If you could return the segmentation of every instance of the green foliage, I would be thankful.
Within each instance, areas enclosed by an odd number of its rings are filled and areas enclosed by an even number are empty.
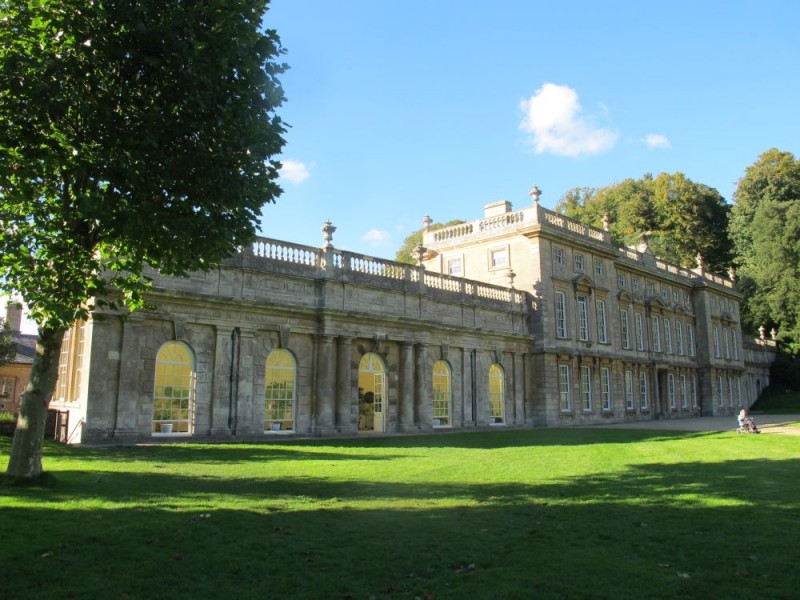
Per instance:
[[[413,251],[416,246],[422,244],[424,227],[409,234],[404,240],[400,248],[397,252],[395,257],[395,261],[412,265],[417,265],[418,263]],[[454,225],[464,223],[463,220],[456,219],[443,223],[435,223],[430,226],[430,232]]]
[[[109,282],[122,292],[129,308],[140,307],[145,286],[141,265],[148,263],[171,275],[210,266],[255,236],[261,207],[278,196],[277,163],[270,159],[283,148],[283,125],[273,111],[284,99],[277,77],[285,68],[273,60],[282,53],[276,32],[260,30],[268,0],[213,0],[201,3],[112,0],[43,0],[0,4],[0,289],[20,291],[37,323],[65,327],[86,314],[90,300],[102,294]]]
[[[800,383],[800,369],[794,364],[794,372],[791,376],[794,380],[795,385],[792,389],[785,379],[782,383],[774,380],[757,401],[751,408],[751,412],[757,412],[766,414],[789,415],[800,415]],[[774,367],[770,370],[774,375],[777,371]]]
[[[8,364],[14,361],[17,353],[16,346],[14,342],[7,322],[1,319],[0,320],[0,366]]]
[[[0,422],[7,423],[12,423],[16,421],[16,415],[10,412],[6,411],[2,411],[0,414]]]
[[[730,226],[730,234],[735,246],[740,284],[745,296],[743,324],[752,332],[762,325],[769,329],[776,327],[778,340],[782,342],[785,348],[796,355],[800,352],[800,162],[790,153],[772,149],[761,155],[755,163],[747,169],[737,188]]]
[[[731,244],[727,236],[728,206],[717,191],[705,185],[693,182],[681,173],[669,174],[663,173],[654,178],[647,173],[641,180],[630,179],[598,189],[588,188],[576,188],[567,192],[556,207],[557,212],[597,227],[602,227],[603,216],[608,214],[610,235],[616,243],[626,246],[634,245],[641,234],[647,234],[652,252],[668,262],[694,268],[698,254],[704,258],[706,269],[726,275],[731,261]]]
[[[782,349],[778,354],[775,361],[770,368],[770,373],[771,387],[780,390],[794,390],[800,393],[800,356],[794,355],[786,349]],[[800,409],[800,397],[798,397],[797,407]]]

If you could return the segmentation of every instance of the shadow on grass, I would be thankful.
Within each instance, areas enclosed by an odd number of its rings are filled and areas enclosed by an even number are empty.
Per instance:
[[[617,443],[623,444],[640,442],[698,438],[720,435],[720,432],[702,432],[576,428],[572,429],[549,429],[460,432],[439,432],[432,434],[402,435],[315,439],[286,437],[273,440],[214,443],[193,442],[129,446],[70,446],[46,441],[45,457],[91,460],[95,459],[107,462],[145,462],[180,463],[190,460],[196,464],[232,464],[258,462],[310,460],[317,461],[341,460],[360,461],[385,461],[402,457],[406,454],[383,454],[340,452],[330,451],[337,448],[353,449],[358,448],[371,449],[452,448],[496,449],[517,447],[572,446]],[[0,457],[9,455],[11,444],[11,438],[0,438]]]
[[[359,598],[464,598],[558,598],[791,597],[800,584],[792,551],[800,518],[800,485],[797,480],[797,460],[753,460],[634,465],[622,474],[582,477],[542,484],[495,483],[425,484],[314,479],[225,479],[158,473],[60,471],[41,487],[1,490],[8,503],[0,513],[0,530],[4,531],[3,563],[14,565],[14,576],[4,583],[6,598],[87,598],[112,597]],[[80,508],[83,502],[102,499],[113,508]]]
[[[409,506],[419,506],[447,499],[471,505],[485,503],[498,507],[579,499],[583,502],[654,505],[674,502],[677,496],[686,508],[701,507],[710,498],[722,503],[758,502],[760,508],[800,509],[800,483],[796,478],[797,460],[733,460],[721,463],[691,463],[631,465],[622,473],[576,477],[539,484],[505,483],[473,481],[466,483],[417,483],[356,480],[335,480],[325,476],[272,477],[266,464],[263,477],[187,476],[174,470],[158,472],[162,465],[155,464],[156,471],[141,473],[125,471],[60,471],[48,474],[39,484],[28,487],[4,485],[0,488],[1,495],[16,495],[44,501],[69,503],[90,500],[155,507],[171,498],[202,507],[211,506],[226,497],[265,506],[276,500],[301,498],[310,503],[334,500],[346,503],[368,501],[413,501]],[[281,510],[283,506],[273,505],[270,510]]]

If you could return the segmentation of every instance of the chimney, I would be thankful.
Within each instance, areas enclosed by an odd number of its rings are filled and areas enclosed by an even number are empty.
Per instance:
[[[505,214],[511,212],[512,206],[509,201],[499,201],[489,204],[485,205],[484,210],[484,218],[488,218]]]
[[[19,333],[20,331],[22,319],[22,310],[20,304],[11,300],[7,302],[6,321],[8,329],[13,333]]]

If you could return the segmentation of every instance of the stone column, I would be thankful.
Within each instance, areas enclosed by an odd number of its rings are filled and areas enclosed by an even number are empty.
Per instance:
[[[414,424],[417,429],[429,429],[432,427],[431,414],[432,409],[431,404],[431,394],[426,384],[427,354],[427,350],[425,344],[417,344],[415,347],[415,381],[414,404],[415,408],[414,413]]]
[[[399,400],[398,411],[398,429],[400,432],[411,431],[414,429],[414,398],[415,394],[414,367],[414,359],[413,344],[406,342],[400,344]]]
[[[254,339],[254,332],[249,330],[242,330],[239,339],[239,354],[237,378],[238,382],[237,424],[236,428],[237,434],[251,434],[257,432],[263,432],[263,425],[257,425],[253,423],[254,407],[253,391],[254,359],[253,355]]]
[[[112,358],[116,358],[118,371],[117,394],[113,437],[120,438],[135,437],[140,431],[150,433],[152,414],[152,403],[148,409],[140,405],[140,396],[144,396],[142,376],[144,364],[141,354],[142,341],[139,336],[136,326],[126,319],[121,322],[121,333],[120,348],[118,352],[109,351],[109,365]]]
[[[514,408],[515,416],[514,423],[518,425],[524,425],[526,421],[526,414],[524,402],[524,372],[523,355],[516,353],[512,353]]]
[[[315,409],[313,418],[312,431],[316,433],[328,434],[332,432],[334,427],[336,388],[336,376],[333,346],[333,336],[321,334],[318,338],[317,353],[317,365]]]
[[[335,406],[336,416],[336,420],[335,424],[337,431],[353,431],[357,428],[357,424],[354,424],[352,412],[351,357],[352,339],[347,337],[340,337],[338,341],[337,356],[336,389],[336,401]]]
[[[232,348],[231,335],[234,328],[217,326],[216,331],[215,349],[213,369],[212,395],[210,410],[210,434],[214,436],[230,435],[231,431],[233,415],[231,380],[231,354]]]

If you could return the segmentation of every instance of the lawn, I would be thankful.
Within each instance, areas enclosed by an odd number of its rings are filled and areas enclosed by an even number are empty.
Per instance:
[[[800,526],[800,437],[779,435],[743,436],[732,433],[668,432],[583,428],[573,429],[507,431],[272,443],[91,448],[46,445],[45,481],[29,488],[0,483],[0,562],[5,568],[0,593],[4,599],[137,598],[490,599],[543,598],[793,598],[800,587],[795,550]],[[0,438],[0,468],[5,469],[11,438]]]

